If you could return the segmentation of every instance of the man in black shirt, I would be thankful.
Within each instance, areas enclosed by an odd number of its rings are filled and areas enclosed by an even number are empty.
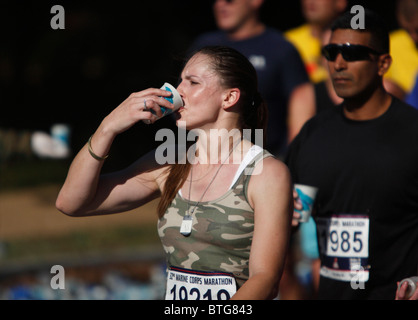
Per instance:
[[[346,13],[333,24],[330,44],[323,48],[323,54],[328,59],[330,74],[337,94],[345,100],[341,105],[323,112],[306,123],[290,147],[286,161],[291,171],[294,182],[317,187],[318,192],[313,215],[316,222],[321,264],[318,298],[323,299],[394,299],[397,291],[397,282],[407,277],[417,275],[418,261],[418,111],[393,97],[384,90],[382,78],[391,63],[388,32],[380,18],[366,10],[365,29],[351,29],[352,14]],[[418,300],[418,291],[412,298]],[[398,298],[404,294],[400,290]]]

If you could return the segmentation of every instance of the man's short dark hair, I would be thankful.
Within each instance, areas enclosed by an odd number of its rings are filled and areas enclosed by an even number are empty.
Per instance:
[[[374,49],[380,53],[389,53],[389,31],[387,26],[384,20],[376,13],[368,9],[365,9],[365,29],[355,29],[355,31],[363,32],[367,32],[371,33],[370,47]],[[352,29],[351,22],[355,14],[351,14],[349,10],[335,20],[331,26],[331,30],[334,31],[338,29]]]

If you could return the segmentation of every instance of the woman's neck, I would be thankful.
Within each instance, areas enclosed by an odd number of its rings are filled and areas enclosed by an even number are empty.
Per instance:
[[[240,129],[235,128],[231,130],[223,129],[197,130],[198,138],[195,145],[196,155],[195,163],[204,164],[221,164],[227,159],[235,148],[237,148],[242,140],[242,133]]]

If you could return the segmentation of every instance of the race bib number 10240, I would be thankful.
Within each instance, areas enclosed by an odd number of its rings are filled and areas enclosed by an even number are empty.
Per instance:
[[[237,289],[235,278],[230,273],[214,272],[204,272],[172,267],[168,269],[166,295],[165,300],[229,300],[235,293]]]

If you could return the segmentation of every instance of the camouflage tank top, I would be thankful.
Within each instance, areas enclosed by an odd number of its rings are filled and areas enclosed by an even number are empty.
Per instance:
[[[249,260],[254,228],[254,211],[247,198],[247,190],[252,172],[259,161],[272,155],[259,147],[253,146],[259,149],[246,166],[238,171],[239,175],[231,187],[224,195],[213,201],[200,202],[194,212],[192,232],[187,238],[180,233],[180,227],[184,216],[188,208],[188,201],[178,193],[164,215],[158,222],[158,232],[166,254],[168,266],[198,271],[223,272],[232,274],[236,281],[238,289],[249,277]],[[195,206],[198,202],[191,201],[189,206]]]

